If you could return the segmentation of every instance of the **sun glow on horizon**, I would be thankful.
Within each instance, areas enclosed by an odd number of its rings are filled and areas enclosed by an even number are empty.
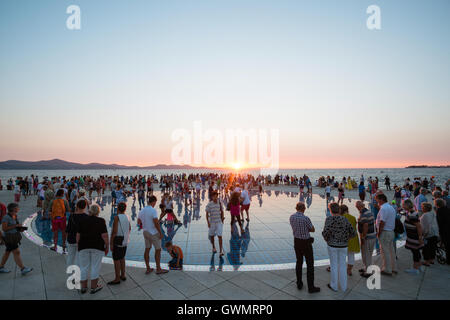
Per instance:
[[[242,164],[237,162],[233,163],[232,162],[231,167],[235,170],[240,170],[242,168]]]

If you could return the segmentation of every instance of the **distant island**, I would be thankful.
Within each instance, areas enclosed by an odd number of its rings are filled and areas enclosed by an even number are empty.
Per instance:
[[[107,164],[95,163],[83,164],[56,159],[51,160],[31,161],[7,160],[9,161],[0,162],[0,170],[102,170],[125,169],[199,169],[208,169],[205,167],[195,167],[187,165],[169,165],[159,164],[152,166],[141,167],[137,166],[129,166],[114,164]]]
[[[410,166],[405,167],[408,168],[450,168],[450,165],[433,166],[423,165],[412,165]]]

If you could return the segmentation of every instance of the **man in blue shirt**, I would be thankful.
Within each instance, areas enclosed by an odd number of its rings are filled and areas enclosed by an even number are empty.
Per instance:
[[[421,215],[422,211],[422,206],[421,208],[422,203],[427,202],[427,199],[425,195],[427,192],[427,190],[426,189],[422,187],[420,190],[420,193],[415,197],[414,202],[415,208]]]

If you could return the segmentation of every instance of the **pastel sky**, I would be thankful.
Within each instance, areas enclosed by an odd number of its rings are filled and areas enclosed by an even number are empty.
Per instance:
[[[204,129],[279,129],[280,164],[282,168],[341,168],[400,167],[412,164],[450,164],[450,59],[449,22],[450,0],[421,1],[407,0],[345,0],[341,1],[259,0],[131,0],[127,1],[79,0],[1,0],[0,5],[0,161],[13,159],[37,160],[58,158],[83,163],[94,162],[145,165],[171,162],[171,151],[176,143],[170,139],[174,130],[182,128],[193,131],[193,121],[201,121]],[[81,9],[81,30],[68,30],[66,7],[76,3]],[[381,8],[381,30],[368,30],[366,8],[373,3]]]

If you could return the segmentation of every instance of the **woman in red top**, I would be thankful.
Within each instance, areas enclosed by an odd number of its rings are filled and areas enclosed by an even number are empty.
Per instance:
[[[231,216],[231,225],[232,227],[236,219],[241,229],[241,233],[244,233],[244,231],[240,217],[240,194],[237,192],[233,192],[231,196],[229,204],[228,204]]]

